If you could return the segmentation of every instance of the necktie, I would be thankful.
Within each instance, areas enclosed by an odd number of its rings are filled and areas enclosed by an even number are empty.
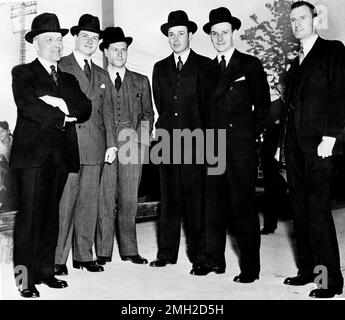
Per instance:
[[[219,64],[220,66],[221,73],[223,74],[224,70],[225,70],[226,66],[225,56],[223,54],[221,57],[221,60]]]
[[[299,64],[301,64],[304,58],[303,44],[302,46],[301,44],[301,47],[299,51]]]
[[[91,80],[91,69],[87,59],[84,59],[85,64],[84,67],[84,71],[89,81]]]
[[[179,72],[181,72],[183,65],[183,63],[181,59],[181,56],[178,57],[177,68]]]
[[[119,90],[121,86],[121,78],[119,74],[119,72],[116,73],[116,78],[114,83],[115,85],[116,90],[119,91]]]
[[[54,65],[51,65],[50,68],[51,68],[51,72],[50,74],[52,77],[56,85],[58,86],[58,74]]]

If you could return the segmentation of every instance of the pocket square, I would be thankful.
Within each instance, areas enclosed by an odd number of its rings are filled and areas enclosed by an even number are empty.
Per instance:
[[[104,83],[99,87],[102,88],[104,89],[105,88],[105,84]]]
[[[235,82],[241,81],[245,80],[245,76],[243,76],[239,78],[234,81]]]
[[[139,99],[142,95],[142,93],[137,93],[137,95],[136,95]]]

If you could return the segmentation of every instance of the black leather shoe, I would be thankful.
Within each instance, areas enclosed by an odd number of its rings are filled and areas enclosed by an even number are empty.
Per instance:
[[[121,256],[122,261],[130,261],[135,264],[147,264],[148,262],[148,260],[142,257],[138,254],[137,255],[131,256]]]
[[[112,261],[111,257],[98,256],[96,262],[100,265],[104,265],[108,262],[111,262]]]
[[[190,272],[191,275],[204,276],[212,272],[216,273],[217,274],[221,274],[225,273],[225,267],[215,266],[197,265],[193,265],[193,267],[191,271]]]
[[[35,284],[40,284],[42,283],[46,285],[51,288],[58,288],[56,289],[64,288],[68,286],[66,281],[60,280],[54,277],[50,277],[52,278],[44,279],[39,279],[35,281]]]
[[[263,227],[260,232],[261,234],[266,235],[270,233],[274,233],[275,231],[275,229],[271,229]]]
[[[36,298],[40,297],[39,291],[38,291],[34,285],[25,289],[19,290],[20,291],[20,295],[25,298]]]
[[[259,275],[254,275],[256,276],[250,275],[241,274],[234,277],[233,281],[239,283],[250,283],[254,282],[254,281],[259,279]]]
[[[284,284],[294,286],[303,286],[309,283],[313,283],[314,281],[314,276],[304,276],[298,275],[295,277],[289,277],[284,280]]]
[[[176,264],[176,262],[168,261],[170,260],[160,259],[156,259],[151,262],[150,261],[150,266],[153,267],[164,267],[168,264]]]
[[[331,288],[325,289],[319,288],[321,289],[315,289],[310,292],[309,296],[315,298],[332,298],[336,295],[338,295],[342,294],[343,290],[342,288]]]
[[[68,275],[68,270],[66,265],[64,264],[55,264],[54,269],[54,274],[57,275],[61,276]]]
[[[73,261],[73,267],[77,269],[81,269],[85,268],[86,269],[90,272],[100,272],[104,271],[104,268],[95,261],[81,262],[74,260]]]

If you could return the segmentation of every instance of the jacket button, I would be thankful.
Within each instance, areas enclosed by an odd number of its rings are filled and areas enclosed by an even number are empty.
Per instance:
[[[81,125],[78,126],[80,130],[81,126]]]
[[[175,95],[174,98],[176,100],[179,98]]]
[[[97,111],[98,115],[100,112],[98,109]]]
[[[178,116],[178,113],[175,113],[175,116]]]
[[[232,127],[233,127],[232,123],[230,123],[229,126]]]

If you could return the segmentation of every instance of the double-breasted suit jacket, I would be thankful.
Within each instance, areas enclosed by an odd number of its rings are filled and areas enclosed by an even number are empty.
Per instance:
[[[14,99],[17,106],[17,119],[9,165],[14,168],[18,198],[18,212],[16,216],[14,235],[14,252],[13,257],[15,266],[26,266],[27,276],[27,287],[33,286],[36,280],[54,277],[54,256],[58,233],[59,203],[68,173],[78,171],[79,165],[78,146],[74,123],[65,123],[65,114],[58,108],[45,103],[40,97],[47,95],[56,97],[64,100],[71,116],[76,117],[79,123],[87,120],[91,112],[91,104],[83,93],[74,77],[57,69],[58,79],[58,87],[41,62],[37,59],[30,63],[14,67],[12,71],[12,84]]]
[[[229,221],[231,231],[236,237],[241,254],[240,259],[241,272],[245,276],[254,277],[258,276],[260,268],[259,249],[260,245],[259,220],[255,209],[256,153],[256,139],[263,130],[270,106],[270,97],[266,74],[258,58],[240,52],[235,49],[222,75],[217,59],[211,61],[205,70],[202,78],[204,96],[203,101],[203,113],[206,118],[206,127],[226,130],[226,150],[217,150],[226,154],[226,168],[223,175],[206,176],[206,247],[208,264],[220,267],[225,267],[224,253],[226,240],[226,228]],[[214,144],[217,146],[217,139]]]

